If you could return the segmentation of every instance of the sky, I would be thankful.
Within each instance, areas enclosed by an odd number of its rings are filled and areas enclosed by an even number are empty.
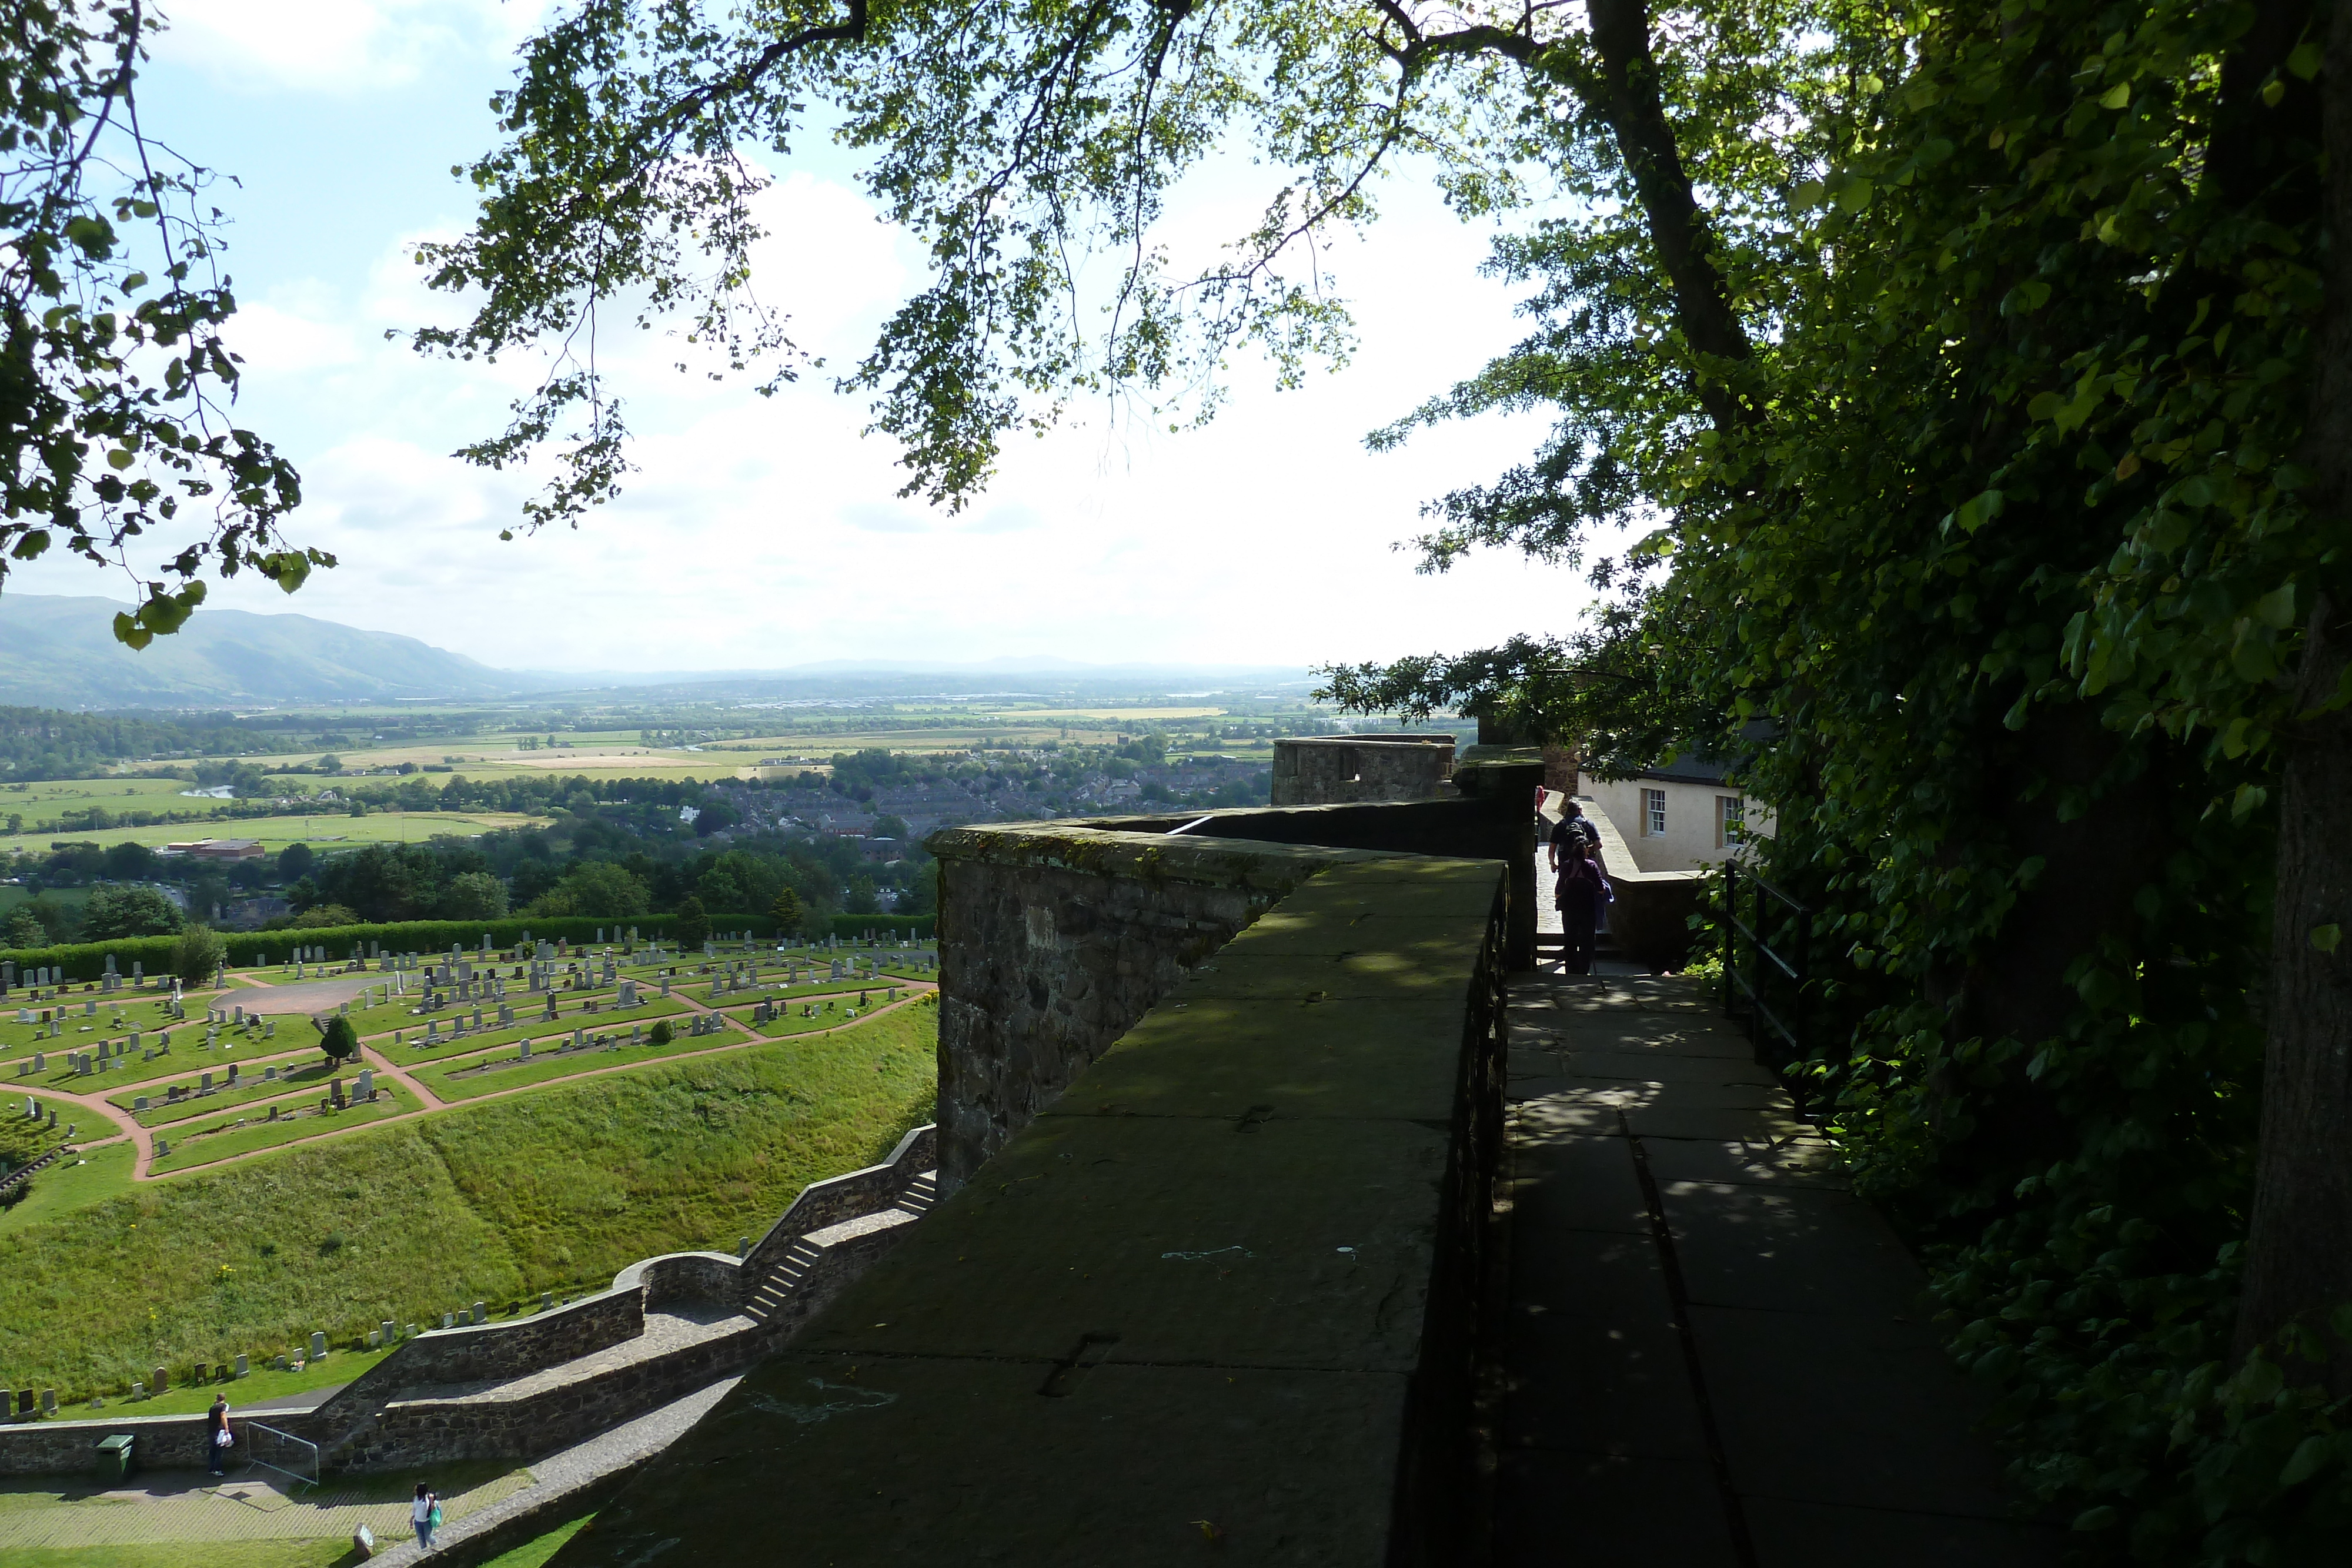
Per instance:
[[[453,303],[421,287],[415,242],[462,233],[471,204],[450,169],[491,145],[488,98],[509,78],[515,48],[546,8],[525,0],[178,0],[141,90],[143,123],[191,158],[236,177],[215,194],[232,220],[226,265],[243,306],[229,336],[247,361],[237,419],[276,443],[305,476],[292,537],[340,559],[289,598],[267,582],[215,583],[211,602],[406,633],[499,667],[620,671],[772,668],[838,658],[965,662],[1045,655],[1085,663],[1323,664],[1488,646],[1517,632],[1566,631],[1589,596],[1575,573],[1488,552],[1443,576],[1418,575],[1408,549],[1426,498],[1491,477],[1535,449],[1541,419],[1495,416],[1418,435],[1399,453],[1369,454],[1361,438],[1465,375],[1524,333],[1509,290],[1477,275],[1491,233],[1460,223],[1410,177],[1387,183],[1381,222],[1330,256],[1361,335],[1350,363],[1282,392],[1263,363],[1234,361],[1228,402],[1211,425],[1180,434],[1090,404],[1045,438],[1013,440],[989,490],[959,516],[902,499],[895,445],[862,433],[869,410],[820,371],[766,399],[740,379],[717,385],[671,372],[672,343],[608,363],[640,434],[626,493],[570,529],[500,540],[537,479],[476,470],[447,454],[498,429],[528,367],[457,365],[422,358],[386,332],[452,318]],[[819,144],[772,169],[754,285],[790,312],[793,338],[836,368],[856,362],[889,310],[921,281],[920,254],[866,202],[845,153]],[[1273,172],[1223,159],[1185,193],[1173,219],[1179,231],[1239,230]],[[55,556],[10,580],[22,591],[130,597],[125,579]]]

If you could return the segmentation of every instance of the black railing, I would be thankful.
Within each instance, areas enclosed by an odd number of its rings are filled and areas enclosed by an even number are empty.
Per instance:
[[[1806,1036],[1805,992],[1809,977],[1811,912],[1805,904],[1751,873],[1741,874],[1735,861],[1724,862],[1726,1014],[1738,1019],[1744,1012],[1759,1060],[1787,1076],[1801,1115],[1805,1112],[1807,1094],[1800,1069],[1810,1055]],[[1752,889],[1753,923],[1741,917],[1742,894]],[[1742,967],[1742,939],[1753,974]]]

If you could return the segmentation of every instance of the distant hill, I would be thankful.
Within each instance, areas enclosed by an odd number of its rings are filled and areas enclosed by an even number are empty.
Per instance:
[[[202,609],[181,632],[136,653],[113,639],[112,618],[133,607],[98,597],[48,596],[0,592],[0,703],[67,708],[181,707],[194,706],[321,703],[394,697],[480,699],[545,688],[543,678],[502,673],[408,636],[364,631],[298,614],[266,615],[228,609]]]
[[[99,597],[51,596],[0,592],[0,704],[65,709],[187,709],[433,698],[466,701],[527,695],[559,703],[575,699],[608,700],[616,687],[641,702],[781,704],[925,697],[1022,696],[1079,700],[1267,693],[1298,695],[1315,680],[1297,666],[1079,664],[1048,655],[1013,656],[963,664],[839,659],[785,668],[692,672],[502,671],[407,636],[361,630],[303,615],[203,608],[176,633],[135,653],[114,641],[111,619],[132,607]]]

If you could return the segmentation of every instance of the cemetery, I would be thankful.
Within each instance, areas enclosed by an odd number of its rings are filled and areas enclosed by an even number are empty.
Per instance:
[[[0,1380],[57,1388],[68,1406],[154,1396],[156,1366],[248,1364],[275,1379],[275,1359],[298,1351],[288,1312],[324,1318],[337,1343],[364,1344],[368,1325],[425,1314],[434,1280],[466,1279],[460,1293],[514,1300],[577,1291],[640,1255],[730,1243],[761,1201],[874,1156],[876,1140],[929,1111],[937,954],[929,945],[880,948],[850,940],[793,947],[715,939],[698,953],[628,941],[541,943],[425,954],[280,949],[268,963],[220,971],[202,988],[151,980],[62,991],[47,975],[11,976],[0,998],[0,1073],[16,1143],[57,1151],[0,1213],[0,1233],[39,1257],[0,1284],[0,1321],[40,1325],[8,1341]],[[731,1131],[677,1147],[665,1106],[701,1103]],[[319,1024],[337,1016],[352,1021],[359,1054],[338,1063],[320,1051]],[[740,1117],[746,1096],[770,1107],[755,1126]]]
[[[258,1377],[281,1356],[300,1360],[314,1327],[343,1355],[383,1322],[432,1323],[454,1303],[493,1302],[502,1315],[601,1286],[635,1259],[698,1247],[731,1254],[807,1184],[871,1162],[929,1111],[936,1033],[933,1009],[885,1012],[856,1028],[785,1046],[741,1040],[738,1048],[573,1082],[537,1082],[529,1093],[422,1114],[402,1087],[380,1082],[375,1101],[339,1113],[398,1119],[320,1141],[304,1124],[333,1121],[311,1090],[282,1121],[299,1128],[290,1147],[262,1109],[164,1131],[161,1171],[205,1166],[163,1181],[133,1184],[27,1227],[0,1213],[0,1232],[22,1261],[0,1281],[0,1322],[37,1326],[12,1336],[0,1382],[57,1389],[66,1415],[130,1399],[134,1381],[152,1398],[156,1365],[180,1388],[199,1363],[215,1370],[244,1355]],[[205,1144],[269,1155],[222,1164]]]

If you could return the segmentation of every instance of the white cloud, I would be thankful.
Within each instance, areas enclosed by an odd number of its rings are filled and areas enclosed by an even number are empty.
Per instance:
[[[163,60],[197,67],[218,84],[248,93],[288,91],[307,95],[382,90],[412,82],[427,68],[447,69],[457,57],[504,54],[536,27],[545,6],[534,0],[177,0],[168,13],[172,25],[156,51]]]

